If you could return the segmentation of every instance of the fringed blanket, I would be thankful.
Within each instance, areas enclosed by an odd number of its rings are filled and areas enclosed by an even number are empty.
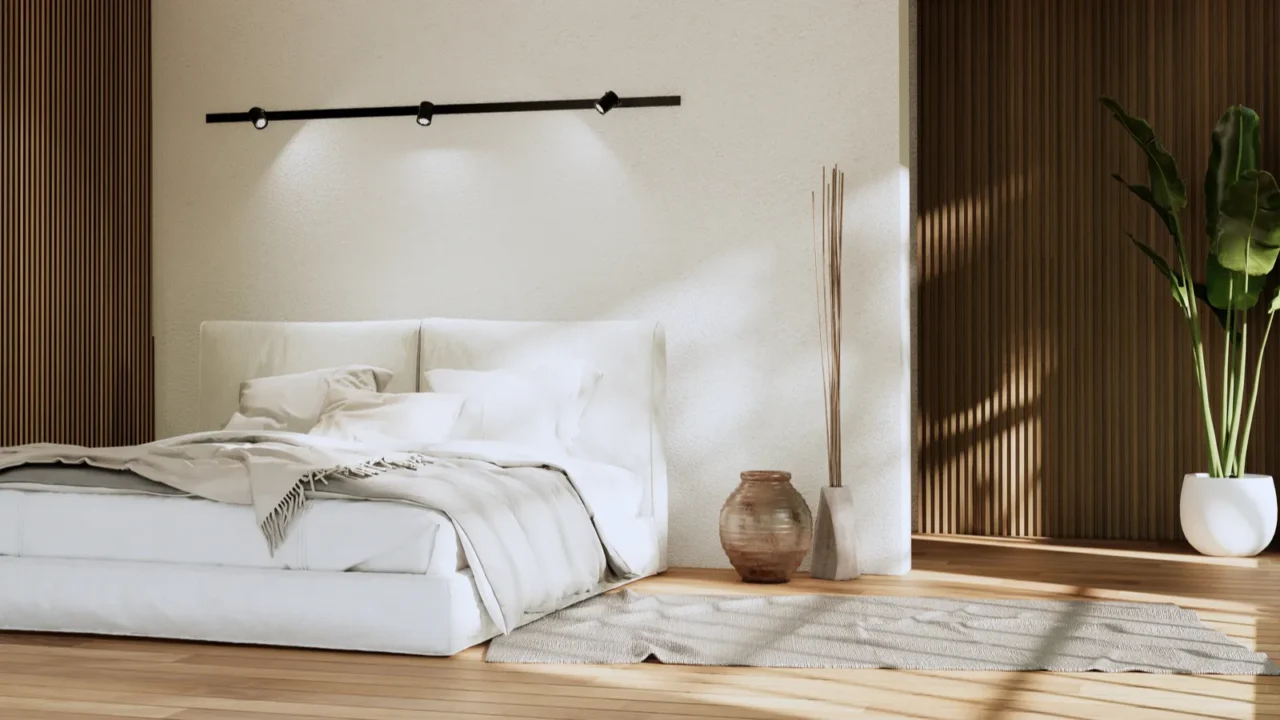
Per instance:
[[[404,502],[443,511],[454,523],[486,608],[503,633],[564,604],[567,598],[585,597],[626,578],[650,573],[656,569],[656,545],[649,525],[632,510],[612,506],[613,493],[592,486],[590,465],[564,457],[542,458],[523,448],[490,443],[464,443],[418,448],[372,449],[297,433],[220,431],[180,436],[139,446],[102,448],[41,444],[0,449],[0,470],[27,464],[82,464],[128,472],[187,494],[219,502],[253,506],[266,541],[273,550],[284,541],[291,523],[311,497],[328,496]],[[107,492],[138,492],[126,479],[117,487],[102,487]]]

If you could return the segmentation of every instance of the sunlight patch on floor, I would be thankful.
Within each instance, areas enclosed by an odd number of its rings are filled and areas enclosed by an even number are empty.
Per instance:
[[[1170,543],[1141,543],[1154,548],[1150,550],[1116,547],[1115,542],[1099,541],[1094,545],[1083,541],[1067,541],[1044,538],[1014,538],[931,534],[917,536],[930,542],[958,545],[967,545],[1082,555],[1092,555],[1116,558],[1127,558],[1230,567],[1259,567],[1265,563],[1271,563],[1270,559],[1257,557],[1243,558],[1210,557],[1198,554]]]

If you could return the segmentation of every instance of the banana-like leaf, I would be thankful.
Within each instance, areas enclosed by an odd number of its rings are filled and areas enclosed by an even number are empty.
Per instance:
[[[1280,288],[1277,289],[1267,310],[1268,315],[1274,313],[1280,310]]]
[[[1212,252],[1224,268],[1254,276],[1267,275],[1275,266],[1280,250],[1280,190],[1274,177],[1268,173],[1255,170],[1246,170],[1241,173],[1239,179],[1228,187],[1220,200],[1216,240]]]
[[[1215,255],[1209,254],[1206,263],[1206,283],[1208,290],[1207,300],[1212,307],[1224,310],[1248,310],[1257,304],[1265,282],[1265,277],[1250,276],[1224,268]]]
[[[1186,187],[1178,172],[1176,161],[1156,137],[1153,129],[1145,120],[1130,116],[1117,101],[1109,97],[1101,97],[1100,102],[1109,109],[1147,156],[1150,188],[1153,199],[1158,206],[1175,214],[1187,205]]]
[[[1260,150],[1259,118],[1255,111],[1241,105],[1237,105],[1228,109],[1219,120],[1211,137],[1212,147],[1205,180],[1206,218],[1206,232],[1211,240],[1217,240],[1220,201],[1225,197],[1228,187],[1238,180],[1243,172],[1257,169]]]
[[[1149,246],[1138,239],[1130,233],[1126,233],[1133,244],[1148,257],[1156,268],[1171,282],[1176,281],[1176,277],[1165,258]]]
[[[1156,268],[1171,283],[1171,292],[1174,298],[1185,311],[1190,301],[1183,288],[1180,278],[1172,269],[1162,255],[1129,233],[1126,233],[1133,244],[1148,257]]]
[[[1132,193],[1150,206],[1162,220],[1171,235],[1176,237],[1178,233],[1173,214],[1157,203],[1150,189],[1146,185],[1128,183],[1119,173],[1113,173],[1112,177],[1125,187]]]
[[[1209,301],[1208,286],[1204,283],[1194,283],[1194,295],[1207,306],[1219,323],[1220,328],[1225,330],[1227,325],[1227,311],[1213,306]]]

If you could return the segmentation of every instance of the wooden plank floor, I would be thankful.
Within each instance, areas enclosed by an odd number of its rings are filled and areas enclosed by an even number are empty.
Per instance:
[[[856,718],[1097,719],[1280,717],[1280,678],[1173,676],[1132,674],[958,673],[871,670],[786,670],[666,666],[654,663],[626,666],[520,666],[483,664],[480,648],[449,659],[41,634],[0,633],[0,717],[28,720],[84,720],[108,718],[173,718],[185,720],[295,720],[299,718],[347,718],[377,720],[514,718],[704,720],[723,717],[768,720]],[[677,570],[632,586],[640,592],[744,593],[810,592],[978,597],[1094,598],[1177,603],[1244,644],[1280,656],[1280,621],[1275,590],[1280,587],[1280,555],[1246,560],[1210,560],[1175,547],[1135,544],[1077,545],[922,535],[915,540],[915,571],[904,577],[869,577],[845,584],[800,578],[786,586],[744,586],[729,571]]]

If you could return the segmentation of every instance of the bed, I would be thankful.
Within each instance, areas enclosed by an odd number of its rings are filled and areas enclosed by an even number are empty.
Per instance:
[[[596,455],[595,464],[621,468],[639,481],[637,524],[627,572],[535,603],[506,618],[491,605],[497,569],[477,551],[494,544],[441,508],[344,495],[328,484],[308,492],[306,504],[275,548],[262,540],[254,507],[193,497],[134,474],[76,464],[23,463],[0,473],[0,627],[5,629],[106,634],[448,656],[548,612],[666,568],[667,484],[662,439],[666,347],[660,326],[638,322],[522,322],[426,318],[422,320],[329,323],[207,322],[200,332],[199,431],[218,431],[239,408],[242,383],[256,379],[354,363],[392,370],[385,393],[421,393],[429,371],[529,368],[571,357],[598,370],[598,382],[580,417],[580,444]],[[509,469],[502,488],[527,478],[554,488],[572,487],[592,514],[587,471],[561,471],[533,462]],[[495,474],[489,457],[445,456],[444,467],[482,467],[474,477]],[[600,534],[606,557],[614,558],[608,538]],[[106,492],[108,482],[137,484]]]

